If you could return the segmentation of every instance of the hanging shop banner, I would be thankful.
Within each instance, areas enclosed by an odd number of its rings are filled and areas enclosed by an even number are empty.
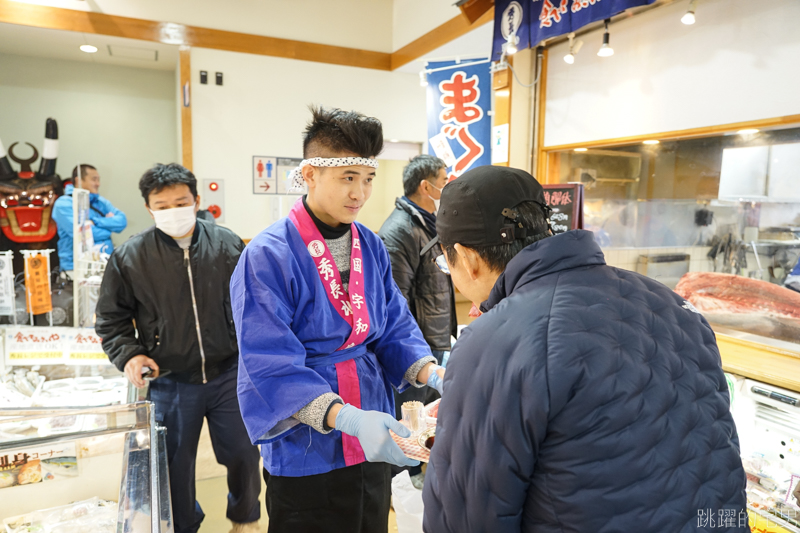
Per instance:
[[[12,252],[4,252],[0,254],[0,315],[13,315],[15,312],[15,294]]]
[[[79,473],[76,442],[58,442],[41,446],[23,448],[0,452],[0,489],[23,485],[54,481],[60,479],[77,477]],[[43,427],[51,433],[65,432],[58,426],[59,423],[67,424],[74,423],[76,416],[64,416],[47,419]],[[74,429],[65,425],[67,431]]]
[[[435,154],[448,164],[448,181],[455,179],[469,169],[491,164],[491,82],[490,63],[485,63],[469,66],[469,64],[482,59],[463,60],[465,66],[429,73],[428,78],[427,102],[429,153]],[[453,61],[445,62],[429,62],[425,68],[431,70],[458,65]]]
[[[35,315],[47,313],[53,311],[51,295],[50,278],[48,266],[49,262],[47,256],[39,254],[28,256],[25,261],[26,311]]]
[[[495,22],[492,60],[498,60],[502,53],[502,48],[512,34],[519,50],[538,45],[543,40],[577,31],[588,24],[609,18],[633,7],[652,4],[657,0],[495,0]]]

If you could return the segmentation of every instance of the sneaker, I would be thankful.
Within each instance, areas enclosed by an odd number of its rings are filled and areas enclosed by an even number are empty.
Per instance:
[[[410,477],[412,485],[418,490],[423,490],[425,474],[421,472],[420,473]]]
[[[258,522],[242,523],[234,523],[230,533],[260,533],[261,531]]]

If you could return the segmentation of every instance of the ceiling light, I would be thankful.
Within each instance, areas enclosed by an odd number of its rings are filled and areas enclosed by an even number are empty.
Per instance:
[[[738,134],[743,135],[751,135],[759,132],[759,130],[755,128],[746,128],[748,129],[743,129],[738,131]]]
[[[94,46],[86,44],[87,45],[84,45],[80,46],[80,50],[86,53],[96,53],[98,50],[98,48]]]
[[[568,54],[564,56],[564,61],[568,64],[574,64],[575,58],[573,54],[572,53],[568,53]]]
[[[503,46],[503,51],[505,55],[510,55],[508,56],[515,54],[518,50],[516,44],[512,41],[510,36],[509,41],[507,41]]]
[[[574,151],[577,152],[585,152],[589,149],[587,148],[575,148]]]
[[[659,144],[660,141],[656,140],[647,140],[643,141],[643,144],[648,145],[655,145]]]
[[[397,139],[390,139],[390,141],[388,142],[395,143],[396,143],[400,141]]]
[[[604,23],[605,31],[603,37],[603,43],[597,54],[598,56],[603,57],[609,57],[613,55],[614,51],[610,44],[610,36],[608,28],[609,23],[611,19],[605,19]]]
[[[419,74],[420,80],[420,86],[424,87],[428,86],[427,76],[425,70],[421,70]]]
[[[687,11],[681,19],[681,22],[686,25],[691,25],[696,22],[695,13],[696,0],[691,0]]]

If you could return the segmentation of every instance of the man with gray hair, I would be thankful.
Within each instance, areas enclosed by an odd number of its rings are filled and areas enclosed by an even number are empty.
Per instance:
[[[442,273],[433,261],[441,252],[437,245],[421,256],[420,252],[436,235],[436,214],[442,191],[447,182],[446,164],[440,159],[430,155],[420,155],[410,160],[403,173],[404,197],[396,199],[396,208],[385,222],[379,232],[390,256],[393,277],[409,304],[410,309],[434,355],[441,365],[450,349],[451,337],[456,335],[457,325],[453,286],[448,276]],[[395,391],[395,401],[398,419],[401,415],[400,407],[403,402],[415,400],[427,403],[439,397],[438,393],[431,388],[419,389],[414,388],[399,394]],[[409,471],[414,485],[421,490],[423,479],[420,467],[411,467]]]

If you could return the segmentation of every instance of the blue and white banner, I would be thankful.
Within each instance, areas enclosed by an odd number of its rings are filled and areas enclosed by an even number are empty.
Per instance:
[[[495,23],[492,59],[497,61],[502,53],[502,45],[508,41],[509,36],[513,33],[519,50],[538,45],[543,40],[573,32],[593,22],[609,18],[630,8],[654,3],[657,0],[495,0]]]
[[[428,152],[444,160],[448,167],[448,181],[453,180],[471,168],[491,164],[491,86],[490,62],[470,66],[470,64],[486,58],[461,61],[466,66],[428,73],[427,106],[429,148]],[[428,62],[426,69],[431,70],[458,65],[453,60],[444,62]]]

